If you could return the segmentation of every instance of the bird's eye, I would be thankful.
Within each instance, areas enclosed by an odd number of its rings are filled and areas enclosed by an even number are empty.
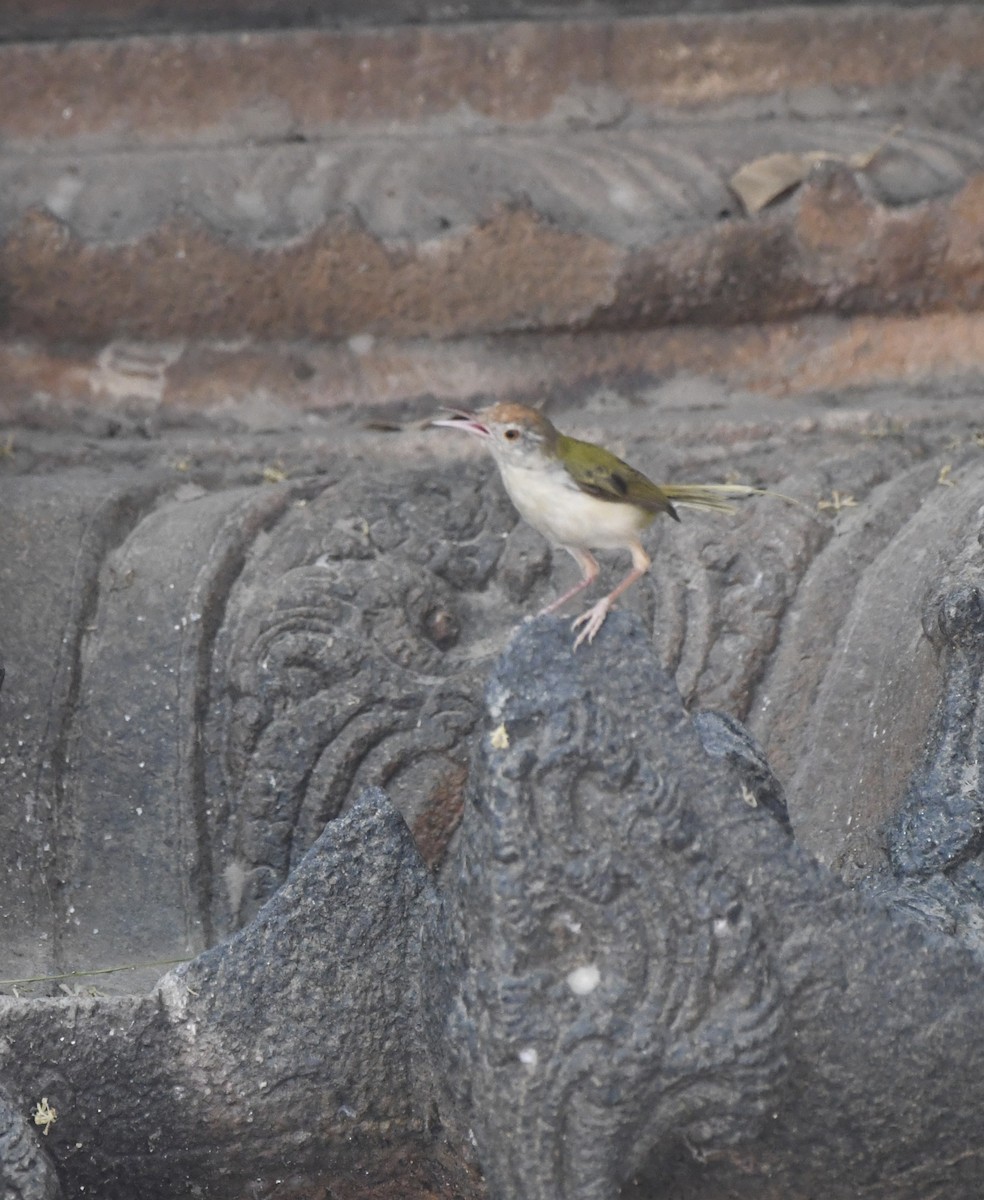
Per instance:
[[[520,437],[520,429],[513,427],[504,430],[504,437],[508,440],[513,441]]]

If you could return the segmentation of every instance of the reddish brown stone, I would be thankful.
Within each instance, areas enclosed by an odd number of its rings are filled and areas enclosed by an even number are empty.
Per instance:
[[[876,88],[907,84],[960,69],[977,70],[984,64],[984,48],[980,28],[982,13],[969,7],[944,11],[936,7],[901,11],[887,7],[860,7],[841,11],[807,8],[719,16],[614,22],[611,58],[614,82],[630,93],[637,104],[654,107],[667,104],[691,107],[747,96],[778,95],[815,86]]]
[[[921,387],[945,381],[951,386],[984,378],[984,313],[937,313],[917,318],[892,317],[814,318],[788,323],[718,327],[682,326],[660,330],[532,334],[497,340],[467,338],[441,342],[377,340],[320,344],[269,342],[226,344],[192,341],[163,344],[115,342],[90,348],[53,347],[39,342],[0,342],[0,422],[54,425],[74,410],[139,413],[207,413],[266,428],[292,421],[297,412],[393,404],[425,398],[428,411],[440,402],[467,403],[478,393],[521,395],[539,400],[553,394],[578,395],[607,381],[627,394],[680,374],[780,397],[893,385]]]
[[[593,91],[595,100],[579,107],[579,121],[591,123],[598,92],[618,95],[623,104],[651,114],[671,107],[698,108],[739,98],[791,94],[813,87],[869,89],[948,79],[984,68],[984,13],[968,5],[943,10],[878,8],[837,11],[811,9],[687,17],[651,17],[610,21],[500,22],[462,26],[406,26],[388,29],[275,31],[0,45],[0,136],[12,142],[38,138],[49,144],[87,137],[118,145],[175,139],[224,140],[233,135],[285,138],[314,135],[331,127],[410,123],[446,118],[525,124],[563,115],[561,103]],[[609,122],[613,110],[604,104],[594,119]]]
[[[732,220],[631,252],[601,238],[550,228],[534,212],[502,210],[473,230],[405,248],[387,247],[366,231],[339,218],[303,241],[264,249],[224,239],[196,226],[172,223],[135,242],[115,246],[81,241],[50,216],[32,212],[0,249],[0,275],[4,280],[3,323],[9,335],[83,340],[257,337],[261,339],[336,338],[360,335],[445,337],[562,327],[660,326],[685,321],[724,323],[771,321],[814,311],[889,313],[973,309],[981,304],[983,269],[978,218],[983,185],[977,176],[955,197],[892,211],[862,197],[846,168],[836,168],[805,184],[795,202],[748,220]]]
[[[622,251],[599,240],[546,228],[531,212],[502,212],[486,225],[428,246],[392,250],[353,224],[337,220],[304,242],[265,250],[220,240],[200,228],[172,223],[138,242],[115,246],[83,243],[52,217],[33,212],[0,249],[0,272],[6,283],[5,324],[17,335],[81,339],[203,337],[329,338],[382,333],[394,336],[441,336],[544,325],[566,325],[587,317],[600,299],[609,296]]]
[[[461,820],[464,810],[464,790],[469,771],[463,764],[449,769],[427,799],[426,805],[414,822],[412,832],[418,848],[424,860],[431,869],[436,871],[444,862],[451,840]]]
[[[979,307],[984,299],[984,174],[970,179],[965,187],[954,199],[951,206],[952,218],[947,231],[948,236],[942,268],[942,272],[947,285],[963,298],[963,307],[970,308]]]

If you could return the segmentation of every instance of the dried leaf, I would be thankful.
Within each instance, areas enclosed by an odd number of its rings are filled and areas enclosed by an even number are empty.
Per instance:
[[[503,750],[508,748],[510,743],[507,731],[504,723],[498,726],[490,735],[490,743],[493,749]]]
[[[282,465],[278,462],[264,467],[262,471],[262,478],[264,482],[274,484],[284,482],[287,478],[287,474]]]
[[[896,126],[872,150],[847,156],[825,150],[816,150],[799,153],[787,152],[766,155],[740,167],[729,180],[729,185],[738,197],[749,215],[753,215],[780,197],[801,184],[809,175],[815,166],[824,162],[840,163],[858,171],[866,170],[888,143],[901,129]]]
[[[838,513],[843,509],[848,508],[857,507],[858,502],[852,495],[835,490],[833,490],[830,500],[819,500],[816,507],[821,511],[831,511]]]

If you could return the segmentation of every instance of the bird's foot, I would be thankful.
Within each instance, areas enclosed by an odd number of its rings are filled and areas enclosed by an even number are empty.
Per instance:
[[[612,605],[609,597],[604,597],[589,609],[576,618],[572,623],[571,630],[577,630],[579,626],[583,626],[575,639],[573,647],[574,651],[585,641],[591,643],[604,622]]]

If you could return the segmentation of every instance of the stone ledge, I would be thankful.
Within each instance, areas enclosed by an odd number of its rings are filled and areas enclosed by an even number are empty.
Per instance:
[[[204,6],[197,0],[168,0],[151,4],[134,4],[128,0],[87,0],[84,5],[65,4],[64,0],[35,0],[10,6],[16,11],[4,14],[3,39],[44,39],[162,33],[309,28],[360,29],[389,25],[439,25],[452,21],[503,21],[536,18],[562,19],[589,13],[599,18],[678,13],[686,0],[536,0],[456,0],[452,7],[444,0],[379,0],[369,7],[361,0],[224,0]],[[774,0],[699,0],[704,13],[769,10],[778,7]],[[920,0],[873,0],[877,6],[920,7]],[[961,0],[940,0],[940,7],[958,7]],[[820,6],[825,0],[805,0],[805,5]]]
[[[873,93],[904,88],[909,117],[930,94],[954,93],[984,71],[984,13],[975,5],[774,9],[744,13],[432,25],[337,31],[312,29],[204,35],[182,35],[0,46],[0,136],[9,147],[40,142],[45,147],[216,144],[249,139],[294,140],[353,130],[393,132],[440,120],[443,130],[538,125],[601,127],[635,116],[650,118],[751,103],[746,115],[839,116],[873,111]]]
[[[976,311],[984,299],[984,174],[974,174],[956,195],[894,210],[872,199],[846,167],[822,167],[790,203],[753,218],[723,221],[627,249],[588,231],[564,231],[530,208],[503,207],[467,231],[397,249],[387,246],[358,223],[338,217],[299,242],[269,247],[250,246],[183,220],[170,221],[123,245],[85,241],[49,215],[29,211],[0,248],[0,330],[9,336],[102,342],[118,338],[165,340],[189,338],[327,339],[370,336],[439,338],[563,328],[612,328],[777,321],[825,311],[847,315]]]
[[[0,336],[105,345],[118,341],[440,339],[559,330],[787,321],[811,314],[921,314],[979,310],[983,291],[984,149],[974,97],[984,90],[984,14],[965,5],[931,8],[802,9],[710,16],[133,38],[114,41],[0,46]],[[734,169],[765,153],[820,150],[835,154],[792,199],[745,220],[726,184]],[[880,145],[902,109],[907,123],[860,174],[842,164]]]
[[[410,404],[430,411],[437,403],[468,403],[476,394],[575,397],[606,389],[646,393],[662,379],[701,377],[712,395],[721,385],[780,399],[892,386],[950,390],[955,386],[977,386],[984,377],[984,314],[949,313],[920,317],[813,318],[785,324],[723,328],[685,327],[663,330],[530,334],[498,339],[468,338],[438,342],[357,337],[338,342],[212,342],[196,339],[159,343],[116,340],[96,347],[57,347],[33,341],[0,341],[0,422],[46,428],[85,412],[179,420],[198,415],[246,428],[267,429],[293,425],[302,414],[353,408],[367,413]]]

